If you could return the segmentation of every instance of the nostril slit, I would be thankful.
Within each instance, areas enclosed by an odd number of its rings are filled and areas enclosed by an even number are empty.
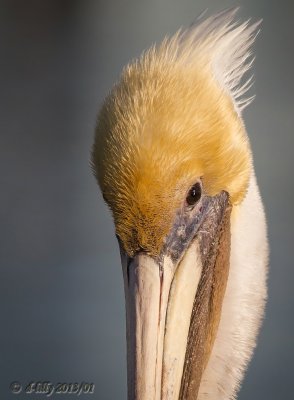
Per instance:
[[[130,276],[130,267],[132,260],[132,258],[128,257],[127,262],[127,282],[129,288]]]

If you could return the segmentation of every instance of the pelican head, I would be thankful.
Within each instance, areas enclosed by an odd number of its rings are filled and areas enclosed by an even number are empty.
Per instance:
[[[247,194],[253,169],[249,142],[241,116],[243,108],[252,100],[243,97],[249,86],[249,81],[241,82],[251,64],[250,47],[256,35],[257,23],[252,25],[247,21],[241,24],[234,22],[235,9],[196,22],[188,30],[182,30],[145,52],[142,56],[125,67],[120,78],[104,102],[99,114],[92,154],[92,167],[104,197],[112,213],[120,249],[124,281],[126,309],[128,379],[128,400],[186,400],[204,398],[199,391],[217,339],[230,268],[232,225]],[[241,378],[241,372],[234,382],[233,393]],[[211,400],[224,397],[204,397]]]

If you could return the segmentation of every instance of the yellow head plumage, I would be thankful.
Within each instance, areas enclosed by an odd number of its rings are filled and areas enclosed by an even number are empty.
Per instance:
[[[92,155],[92,166],[104,196],[113,213],[117,233],[130,256],[141,247],[153,255],[157,255],[172,224],[176,211],[183,206],[187,191],[197,180],[202,179],[204,192],[209,195],[215,195],[223,190],[228,191],[233,205],[241,202],[247,190],[251,168],[251,152],[246,132],[241,117],[241,110],[252,100],[241,98],[248,87],[248,83],[240,87],[242,77],[252,63],[247,61],[257,24],[249,26],[248,21],[240,26],[232,22],[235,10],[209,18],[185,31],[180,31],[157,47],[153,47],[125,68],[119,81],[113,88],[106,99],[98,116],[98,121]]]

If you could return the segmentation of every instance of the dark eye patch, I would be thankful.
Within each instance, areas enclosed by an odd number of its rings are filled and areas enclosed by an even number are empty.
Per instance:
[[[186,198],[186,202],[188,206],[192,206],[196,204],[200,199],[202,194],[202,191],[201,184],[198,182],[192,186],[189,191]]]

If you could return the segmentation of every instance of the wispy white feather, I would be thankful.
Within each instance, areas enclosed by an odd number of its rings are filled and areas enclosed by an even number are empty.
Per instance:
[[[203,13],[187,30],[181,30],[174,36],[165,43],[167,50],[176,51],[176,59],[189,63],[193,63],[199,59],[207,61],[212,69],[212,71],[222,88],[230,93],[234,102],[237,111],[240,115],[242,111],[254,98],[254,96],[246,97],[245,95],[252,85],[252,76],[247,77],[247,72],[251,67],[254,60],[251,51],[251,47],[259,31],[260,20],[250,25],[250,19],[242,23],[234,19],[239,8],[234,8],[203,19]]]

